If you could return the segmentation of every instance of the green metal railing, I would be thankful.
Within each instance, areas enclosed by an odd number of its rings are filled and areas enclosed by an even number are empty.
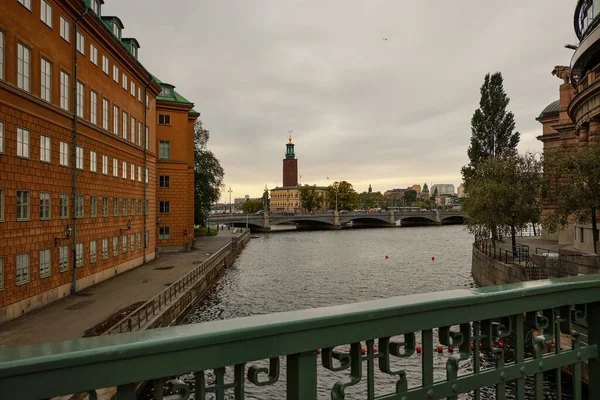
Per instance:
[[[38,399],[117,386],[119,400],[134,400],[136,383],[143,381],[154,382],[154,399],[188,399],[193,388],[196,399],[244,399],[247,392],[251,398],[272,399],[362,398],[369,399],[457,399],[461,393],[473,393],[476,400],[491,386],[495,400],[505,399],[508,388],[516,399],[543,399],[545,375],[561,376],[563,366],[572,370],[572,399],[582,399],[582,369],[587,370],[589,399],[600,399],[600,364],[598,360],[598,343],[600,339],[600,276],[589,275],[492,287],[419,294],[323,308],[255,316],[205,323],[75,340],[59,343],[0,350],[0,398],[5,399]],[[455,348],[452,354],[437,355],[433,346],[438,344]],[[587,325],[587,341],[581,341],[575,323]],[[529,329],[534,329],[531,342],[524,341]],[[187,382],[175,378],[184,374],[192,378]],[[495,344],[499,339],[509,344],[503,347]],[[563,391],[558,378],[557,393]]]

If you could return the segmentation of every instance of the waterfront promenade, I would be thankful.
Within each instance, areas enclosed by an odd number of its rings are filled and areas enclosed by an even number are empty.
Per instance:
[[[196,249],[186,253],[162,253],[160,258],[79,292],[79,294],[69,296],[24,316],[0,325],[0,347],[9,347],[56,342],[83,337],[86,331],[105,321],[114,314],[129,306],[149,300],[172,283],[176,281],[231,241],[231,237],[238,236],[231,230],[223,230],[216,236],[199,237],[196,241]]]

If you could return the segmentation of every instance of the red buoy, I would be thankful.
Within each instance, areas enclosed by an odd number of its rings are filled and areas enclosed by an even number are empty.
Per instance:
[[[472,350],[474,349],[474,345],[472,342],[470,346]]]
[[[455,349],[451,346],[449,346],[448,349],[449,352],[453,352],[454,350]]]
[[[421,346],[417,346],[416,348],[416,352],[420,354],[422,351],[422,350]]]
[[[479,347],[482,348],[482,343],[481,344],[480,342]]]
[[[388,259],[388,255],[385,255],[385,259]]]
[[[503,342],[499,342],[498,345],[501,349],[502,348],[504,347],[504,343]]]
[[[316,353],[319,354],[321,354],[321,349],[317,349]]]
[[[361,351],[363,355],[366,354],[366,349],[364,348],[362,348]]]
[[[432,258],[431,258],[433,262],[435,259],[435,257],[433,255]]]
[[[443,346],[439,345],[437,347],[437,351],[438,353],[442,353],[443,351]]]

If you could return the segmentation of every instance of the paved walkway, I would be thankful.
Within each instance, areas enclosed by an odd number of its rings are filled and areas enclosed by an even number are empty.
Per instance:
[[[231,241],[234,231],[223,230],[215,237],[197,237],[196,242],[197,249],[187,253],[162,253],[160,258],[84,290],[79,295],[67,297],[19,318],[0,325],[0,347],[10,347],[55,342],[82,337],[87,330],[102,322],[122,309],[138,302],[146,302],[172,283],[177,280]]]
[[[538,254],[542,254],[550,250],[557,253],[559,249],[565,247],[565,245],[559,245],[557,241],[543,240],[538,236],[534,236],[530,237],[517,237],[516,243],[522,245],[527,245],[529,248],[530,254],[536,254],[536,248]],[[509,237],[505,237],[503,242],[497,242],[499,247],[508,250],[512,250],[512,243],[510,235]]]

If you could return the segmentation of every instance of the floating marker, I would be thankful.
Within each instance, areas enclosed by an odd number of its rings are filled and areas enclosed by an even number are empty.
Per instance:
[[[366,349],[364,348],[362,348],[361,351],[363,355],[366,354]]]
[[[431,258],[433,262],[435,259],[435,257],[433,256]]]
[[[416,352],[420,354],[422,351],[422,350],[421,346],[417,346],[416,348]]]
[[[316,353],[319,354],[321,354],[321,349],[317,349]]]
[[[470,346],[472,350],[474,349],[474,345],[472,342]]]
[[[438,353],[442,353],[443,351],[443,346],[439,345],[437,347],[437,351]]]
[[[504,348],[504,343],[503,342],[499,342],[498,345],[499,346],[497,347]]]
[[[449,352],[453,352],[454,350],[455,349],[451,346],[449,346],[448,349]]]

